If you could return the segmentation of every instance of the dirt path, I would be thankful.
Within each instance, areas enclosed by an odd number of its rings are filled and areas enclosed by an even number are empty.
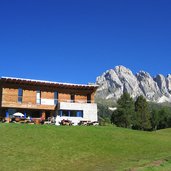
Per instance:
[[[162,160],[157,160],[144,165],[139,167],[129,169],[128,171],[137,171],[144,168],[151,167],[157,167],[166,162],[168,161],[165,159],[160,159]]]

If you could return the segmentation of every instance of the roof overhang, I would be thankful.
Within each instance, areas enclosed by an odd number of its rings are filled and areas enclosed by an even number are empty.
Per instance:
[[[0,82],[2,83],[6,83],[10,84],[10,83],[22,85],[24,84],[25,85],[42,86],[48,86],[58,88],[76,89],[80,89],[96,91],[96,90],[98,87],[99,86],[94,84],[92,85],[93,84],[88,85],[84,84],[79,84],[65,83],[49,81],[40,80],[30,79],[21,78],[9,77],[1,77]]]

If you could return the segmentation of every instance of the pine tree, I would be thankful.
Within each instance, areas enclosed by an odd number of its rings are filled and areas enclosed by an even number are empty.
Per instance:
[[[150,113],[147,101],[146,100],[143,96],[139,96],[136,101],[135,104],[135,111],[134,120],[133,127],[136,129],[145,130],[149,130],[151,129],[150,114]]]
[[[159,111],[157,109],[153,109],[151,112],[151,122],[152,130],[157,130],[157,129],[159,125],[160,120],[159,115]]]
[[[159,113],[159,121],[158,128],[161,129],[168,128],[170,124],[169,121],[170,123],[170,112],[168,108],[166,107],[162,107],[164,108],[160,109],[158,113]]]
[[[117,110],[113,112],[111,120],[112,123],[116,124],[116,125],[121,127],[130,128],[132,125],[132,116],[134,112],[134,102],[133,100],[128,93],[124,93],[118,100],[117,102],[118,106]]]

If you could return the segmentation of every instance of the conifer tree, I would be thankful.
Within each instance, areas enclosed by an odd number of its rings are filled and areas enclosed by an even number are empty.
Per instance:
[[[142,95],[138,97],[135,103],[135,112],[133,126],[135,129],[144,130],[150,130],[151,128],[150,116],[150,112],[149,109],[148,104],[145,98]]]
[[[152,130],[157,130],[157,129],[159,125],[160,120],[159,115],[159,111],[157,109],[153,109],[151,112],[151,122]]]
[[[132,116],[134,112],[134,102],[133,100],[128,93],[123,93],[123,95],[119,98],[117,102],[118,106],[117,110],[113,112],[111,120],[111,122],[117,125],[118,126],[124,127],[127,128],[131,128],[132,124]]]

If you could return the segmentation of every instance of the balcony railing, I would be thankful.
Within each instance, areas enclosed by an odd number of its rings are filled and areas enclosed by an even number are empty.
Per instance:
[[[93,103],[93,102],[89,100],[90,101],[86,100],[80,100],[74,99],[76,100],[64,99],[54,99],[50,98],[52,99],[44,98],[36,99],[36,97],[34,96],[24,96],[26,95],[22,96],[13,95],[5,94],[6,93],[2,94],[2,105],[5,104],[19,104],[31,106],[32,105],[49,105],[54,106],[61,102],[74,103]]]

